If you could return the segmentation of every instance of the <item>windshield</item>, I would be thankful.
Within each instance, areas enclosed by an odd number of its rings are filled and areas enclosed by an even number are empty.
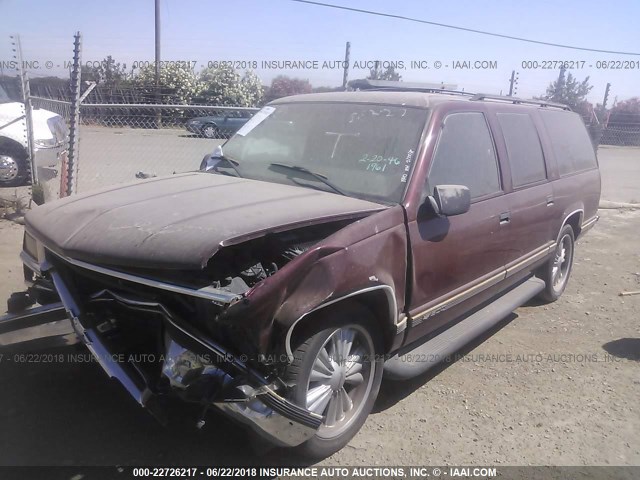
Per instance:
[[[419,139],[427,118],[428,110],[407,107],[349,103],[293,103],[265,107],[243,126],[223,147],[225,158],[234,162],[242,177],[272,182],[291,184],[333,192],[382,203],[399,203],[402,199],[415,156]],[[219,166],[228,170],[229,162],[221,162]]]

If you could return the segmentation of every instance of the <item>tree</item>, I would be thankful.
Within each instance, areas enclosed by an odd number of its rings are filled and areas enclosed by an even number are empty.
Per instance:
[[[640,125],[640,97],[634,97],[627,100],[617,103],[611,108],[608,120],[608,125],[635,125],[636,127]]]
[[[588,108],[585,104],[587,96],[594,86],[589,85],[589,75],[584,80],[579,81],[569,72],[565,78],[563,69],[560,73],[558,79],[550,83],[548,87],[545,95],[541,98],[570,106],[573,110],[578,110]],[[592,109],[592,104],[588,104]]]
[[[207,68],[201,71],[199,78],[201,89],[198,100],[206,104],[226,106],[237,106],[250,107],[259,105],[264,95],[264,90],[261,81],[253,71],[246,71],[244,75],[240,76],[230,65],[222,65],[216,68]]]
[[[97,68],[97,72],[99,79],[98,84],[110,88],[119,86],[122,82],[126,80],[126,64],[121,64],[115,61],[111,55],[108,55],[100,64]]]
[[[612,108],[610,112],[620,114],[631,114],[640,115],[640,97],[634,97],[627,100],[616,103]]]
[[[385,70],[381,69],[377,61],[374,69],[370,69],[370,74],[367,79],[374,80],[378,80],[401,81],[401,75],[395,71],[395,69],[393,65],[388,66]]]
[[[313,93],[337,92],[344,91],[344,89],[342,86],[334,87],[322,86],[318,86],[320,87],[315,87],[312,89]]]
[[[87,81],[92,82],[99,83],[100,77],[97,67],[90,65],[84,64],[86,65],[81,65],[81,77],[82,81]]]
[[[272,81],[266,96],[269,101],[279,98],[292,95],[311,93],[312,91],[312,87],[308,79],[292,78],[285,75],[277,75]]]
[[[202,87],[193,70],[184,65],[176,64],[170,64],[160,69],[159,84],[160,82],[160,103],[167,104],[181,104],[185,105],[190,104],[192,99],[198,95],[201,91]],[[146,101],[155,102],[156,89],[155,68],[154,64],[152,64],[142,67],[134,78],[134,84],[140,88],[146,97]]]

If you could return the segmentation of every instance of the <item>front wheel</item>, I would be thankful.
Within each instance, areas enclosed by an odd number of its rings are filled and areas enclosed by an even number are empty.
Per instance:
[[[219,130],[216,126],[216,125],[211,124],[207,124],[202,127],[201,132],[204,137],[209,139],[213,139],[220,138]]]
[[[315,458],[324,458],[343,448],[358,431],[364,423],[373,406],[381,384],[383,366],[381,338],[376,333],[368,311],[363,308],[351,308],[341,313],[316,319],[321,326],[302,335],[294,354],[294,360],[287,370],[285,377],[288,384],[292,386],[291,397],[294,402],[324,417],[323,422],[315,436],[299,447],[302,454]]]
[[[13,187],[22,185],[26,182],[28,175],[28,167],[27,163],[28,159],[26,152],[17,147],[10,146],[4,151],[0,152],[0,187]]]
[[[548,302],[554,302],[562,295],[567,285],[572,270],[575,239],[573,229],[570,225],[565,225],[562,230],[559,236],[554,255],[541,269],[539,276],[544,280],[546,285],[544,290],[540,293],[539,297]]]

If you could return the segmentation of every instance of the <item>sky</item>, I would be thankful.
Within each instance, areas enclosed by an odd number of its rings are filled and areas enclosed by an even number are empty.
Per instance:
[[[279,73],[310,80],[313,86],[340,86],[343,75],[341,65],[328,63],[344,61],[346,41],[351,42],[351,62],[402,62],[404,69],[397,70],[405,81],[445,83],[471,92],[508,93],[511,71],[518,73],[517,96],[528,97],[542,94],[559,73],[551,61],[572,61],[583,68],[570,70],[580,80],[588,76],[593,87],[588,100],[601,103],[607,81],[612,84],[609,103],[640,95],[640,55],[605,54],[538,45],[451,29],[283,0],[161,0],[161,60],[195,62],[196,71],[215,61],[233,61],[239,67],[258,65],[256,72],[266,85]],[[72,0],[0,0],[0,65],[13,59],[9,35],[19,33],[25,60],[38,61],[38,68],[30,71],[31,76],[65,75],[64,62],[71,60],[74,31],[81,31],[83,39],[82,63],[103,60],[108,54],[130,68],[134,62],[152,62],[154,58],[154,0],[110,0],[103,2]],[[468,0],[449,1],[417,0],[326,0],[325,2],[542,41],[590,48],[640,53],[640,3],[636,0],[612,0],[605,3],[588,0],[518,2],[513,0],[478,1]],[[262,62],[305,61],[309,69],[271,69]],[[494,61],[496,68],[466,68],[465,61],[474,67],[476,61]],[[605,69],[596,67],[610,61],[622,61],[617,66],[636,67],[632,69]],[[351,68],[349,79],[366,77],[368,70]]]

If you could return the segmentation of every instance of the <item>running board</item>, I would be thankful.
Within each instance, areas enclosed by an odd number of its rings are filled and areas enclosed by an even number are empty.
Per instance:
[[[392,357],[384,364],[384,371],[385,377],[394,380],[403,380],[415,377],[425,372],[495,325],[514,310],[522,305],[539,293],[545,288],[545,281],[532,277],[473,314],[414,349]]]

